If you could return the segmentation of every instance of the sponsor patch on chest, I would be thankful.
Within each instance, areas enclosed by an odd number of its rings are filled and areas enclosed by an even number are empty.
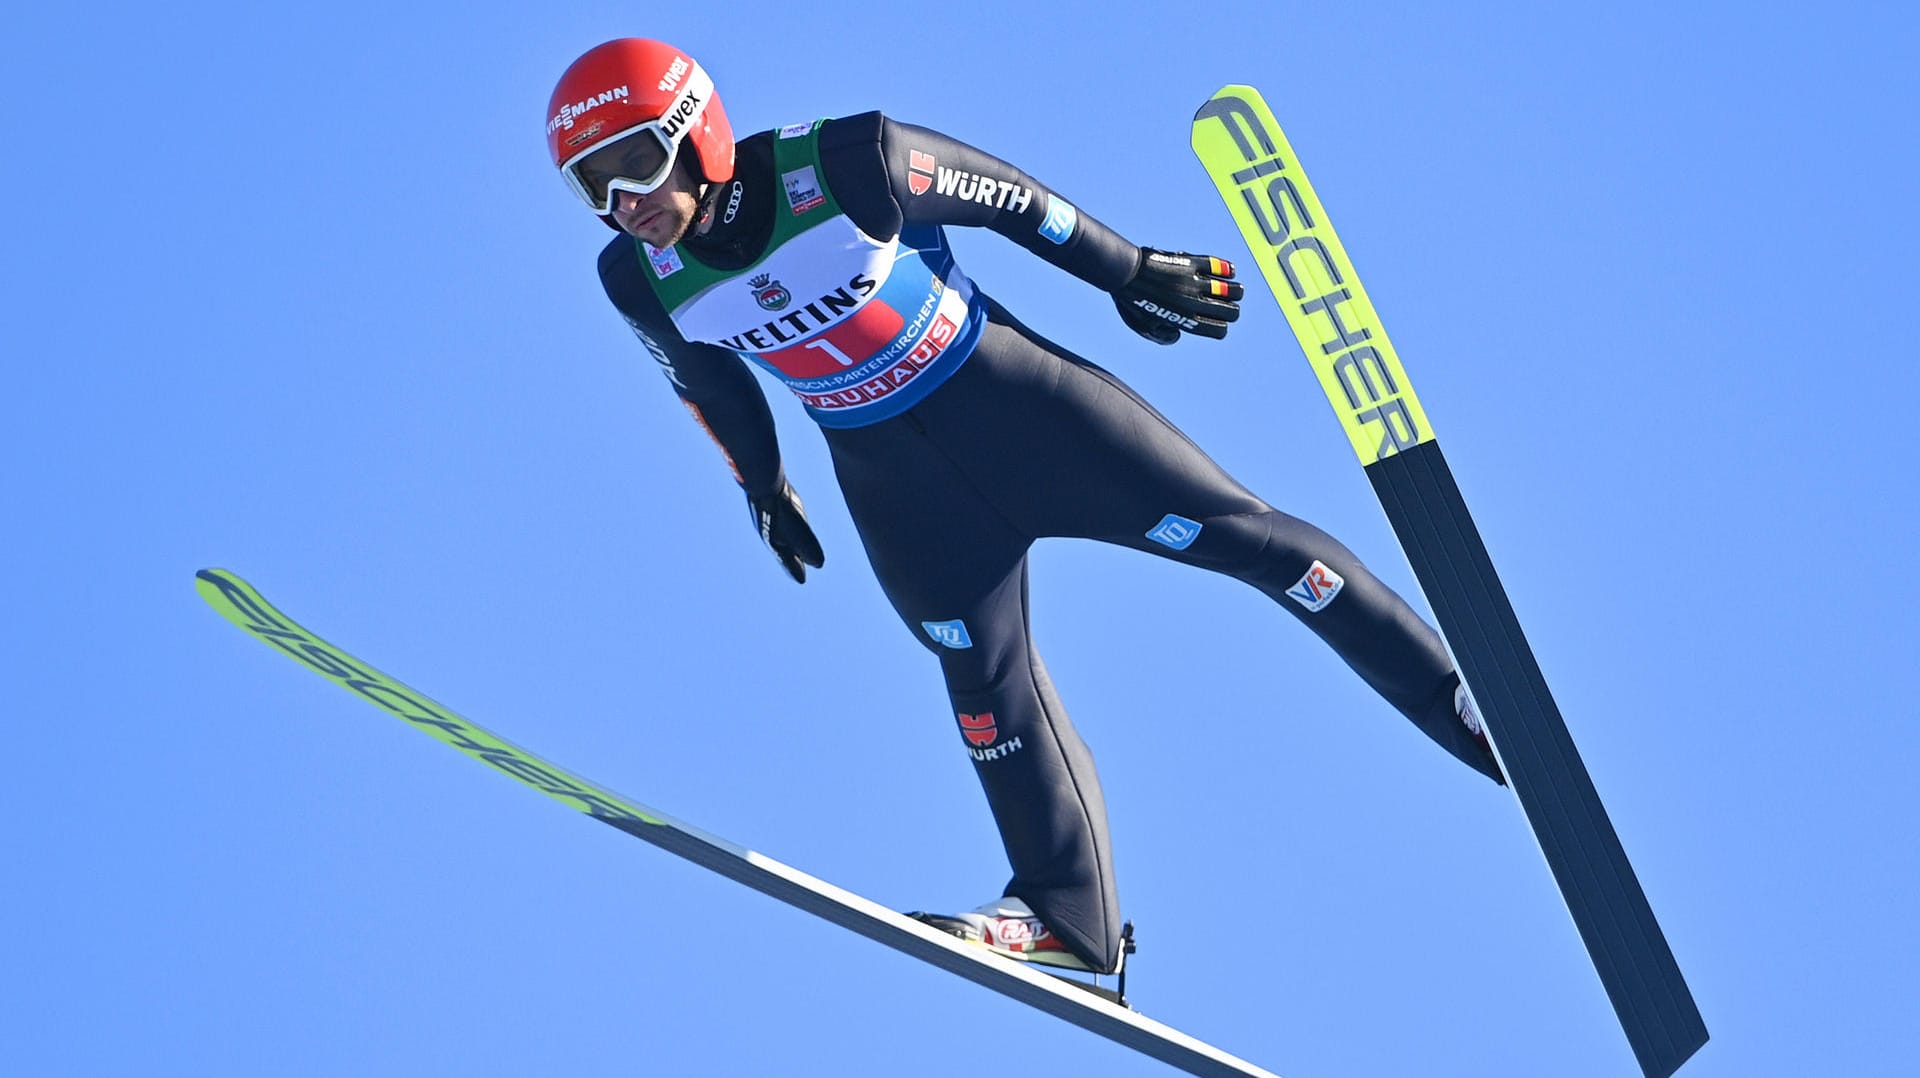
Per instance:
[[[684,264],[677,248],[658,249],[642,241],[642,246],[655,275],[658,279],[664,279],[681,270]]]
[[[814,166],[806,166],[782,174],[784,190],[792,212],[797,215],[824,204],[825,200]]]

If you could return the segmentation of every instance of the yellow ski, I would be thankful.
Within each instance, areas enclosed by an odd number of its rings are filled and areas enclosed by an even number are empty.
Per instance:
[[[1191,145],[1218,189],[1291,326],[1389,518],[1465,683],[1646,1076],[1666,1078],[1707,1041],[1707,1030],[1550,692],[1400,358],[1298,158],[1261,94],[1249,86],[1224,87],[1195,114]]]

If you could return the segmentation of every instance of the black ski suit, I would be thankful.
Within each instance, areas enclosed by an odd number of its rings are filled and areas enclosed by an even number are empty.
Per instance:
[[[1098,288],[1116,292],[1134,278],[1141,251],[1007,163],[945,136],[870,113],[812,125],[818,173],[802,173],[776,141],[797,138],[800,127],[755,135],[739,143],[735,178],[716,194],[708,230],[663,253],[622,235],[599,258],[603,286],[726,457],[749,496],[775,490],[785,481],[767,404],[742,355],[786,379],[822,426],[840,485],[879,582],[906,626],[939,661],[962,738],[987,796],[1014,873],[1004,893],[1022,898],[1077,956],[1102,970],[1118,963],[1121,923],[1103,800],[1091,755],[1070,722],[1029,635],[1026,554],[1040,536],[1081,537],[1109,542],[1230,575],[1261,590],[1327,642],[1378,693],[1447,751],[1492,778],[1494,760],[1454,712],[1455,672],[1437,634],[1342,545],[1314,526],[1278,511],[1243,487],[1118,378],[1028,329],[942,261],[926,303],[965,285],[969,316],[918,378],[902,363],[894,396],[879,378],[854,386],[869,368],[810,381],[781,358],[825,345],[779,348],[845,313],[819,303],[790,304],[805,294],[771,273],[754,274],[789,214],[817,204],[816,178],[864,236],[923,249],[945,246],[939,225],[986,226]],[[727,287],[751,289],[762,310],[795,312],[752,329],[687,340],[698,297],[687,299],[681,322],[669,313],[668,281],[690,264]],[[857,274],[839,294],[859,299],[863,286]]]

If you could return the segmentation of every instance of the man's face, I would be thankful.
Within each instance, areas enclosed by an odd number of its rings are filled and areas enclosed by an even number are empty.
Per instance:
[[[624,191],[613,191],[612,218],[622,230],[658,248],[670,247],[681,240],[692,225],[698,212],[698,185],[692,170],[692,154],[679,155],[669,178],[661,186],[642,196]]]

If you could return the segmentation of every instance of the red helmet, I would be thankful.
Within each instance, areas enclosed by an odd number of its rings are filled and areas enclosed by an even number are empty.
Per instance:
[[[702,178],[718,183],[733,177],[734,145],[731,127],[705,70],[674,46],[652,40],[629,38],[606,42],[585,53],[566,70],[556,86],[548,106],[547,137],[550,155],[570,187],[602,217],[611,214],[612,190],[646,193],[661,185],[670,174],[683,141],[691,146]],[[624,150],[585,159],[618,142]]]

